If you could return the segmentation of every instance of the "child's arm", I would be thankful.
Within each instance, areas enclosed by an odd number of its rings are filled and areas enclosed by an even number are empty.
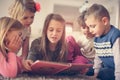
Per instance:
[[[22,49],[22,56],[21,54],[22,59],[26,59],[28,55],[29,47],[29,37],[26,37],[25,41],[23,42]]]
[[[94,64],[93,69],[94,67],[94,76],[97,77],[99,70],[100,70],[102,61],[101,60],[97,55],[95,55]]]
[[[33,61],[31,60],[23,60],[22,62],[24,69],[24,71],[31,71],[32,70],[31,67],[32,63],[33,65]]]
[[[70,61],[74,63],[80,63],[85,64],[89,62],[87,58],[84,57],[81,53],[79,45],[77,44],[74,38],[75,37],[69,36],[67,36],[66,39],[68,46],[68,61]]]
[[[42,59],[41,54],[39,50],[40,46],[39,48],[40,43],[40,39],[36,39],[32,41],[30,49],[29,54],[27,58],[28,59],[33,61],[33,62],[39,59]]]
[[[119,80],[120,78],[120,38],[118,38],[113,45],[113,49],[112,47],[114,56],[115,68],[115,80]]]
[[[8,58],[7,62],[6,59],[2,54],[1,52],[0,54],[0,74],[5,77],[16,77],[17,73],[17,58],[15,53],[9,52],[8,54]]]

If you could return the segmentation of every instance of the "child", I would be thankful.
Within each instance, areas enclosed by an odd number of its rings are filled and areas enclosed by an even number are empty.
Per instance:
[[[36,3],[32,0],[15,0],[13,4],[11,6],[9,10],[9,13],[11,17],[20,21],[25,27],[25,29],[26,33],[25,33],[27,36],[23,43],[22,48],[23,46],[22,50],[22,54],[21,57],[24,59],[27,57],[29,49],[29,42],[31,31],[31,27],[30,26],[33,22],[34,20],[35,12],[40,10],[40,6],[39,3]]]
[[[28,59],[33,61],[33,62],[37,60],[43,60],[56,62],[65,63],[67,62],[70,63],[74,62],[75,64],[77,61],[79,62],[80,63],[84,62],[82,63],[86,63],[89,61],[83,57],[82,56],[83,61],[78,61],[78,60],[74,61],[76,60],[74,59],[78,59],[77,56],[81,56],[80,53],[79,47],[78,46],[75,46],[76,44],[76,43],[74,44],[74,39],[71,37],[68,38],[72,38],[68,40],[67,38],[68,45],[67,44],[65,38],[65,20],[58,14],[51,14],[53,13],[49,14],[46,18],[43,29],[42,34],[43,35],[39,38],[34,40],[31,45],[30,52],[28,56]],[[71,47],[70,46],[71,45],[75,47],[78,47],[77,49],[74,50],[74,49],[72,48],[74,51],[70,51],[71,52],[73,53],[68,53],[70,52],[67,50],[71,50],[67,48]],[[69,41],[72,40],[73,40],[73,41]],[[69,46],[70,47],[66,47],[68,46]],[[32,64],[31,62],[30,64]]]
[[[31,45],[30,52],[28,56],[28,60],[29,59],[33,61],[39,60],[54,61],[59,62],[57,61],[61,62],[65,61],[64,59],[66,58],[64,58],[66,55],[66,50],[65,35],[65,21],[60,15],[54,14],[49,14],[46,19],[44,25],[42,33],[42,36],[39,38],[34,40]]]
[[[112,25],[110,23],[110,17],[109,13],[105,7],[101,5],[97,4],[93,4],[88,10],[86,13],[85,18],[85,22],[89,28],[89,29],[91,33],[91,34],[95,35],[94,44],[94,46],[96,50],[96,54],[94,62],[94,77],[97,77],[101,79],[102,80],[119,80],[120,78],[120,31]]]
[[[95,56],[95,50],[93,46],[93,38],[94,34],[93,36],[89,31],[89,28],[87,27],[85,23],[84,18],[86,11],[86,10],[82,12],[81,12],[80,16],[78,18],[78,23],[83,34],[80,34],[84,37],[81,38],[81,35],[77,42],[80,47],[80,49],[83,55],[91,61],[93,62],[93,60]]]
[[[0,18],[0,75],[2,75],[4,77],[14,77],[19,73],[21,73],[24,69],[29,70],[31,70],[27,67],[25,67],[23,62],[25,62],[20,59],[20,58],[16,56],[17,53],[21,47],[23,41],[25,37],[23,33],[24,29],[23,25],[18,21],[8,17],[4,17]]]

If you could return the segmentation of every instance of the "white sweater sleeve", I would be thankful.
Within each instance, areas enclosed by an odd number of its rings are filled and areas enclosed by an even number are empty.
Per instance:
[[[94,63],[93,70],[94,68],[94,73],[97,74],[98,74],[99,70],[100,70],[102,61],[101,60],[96,54],[95,56]]]
[[[120,80],[120,38],[118,38],[113,45],[113,49],[112,47],[114,56],[115,70],[115,80]]]

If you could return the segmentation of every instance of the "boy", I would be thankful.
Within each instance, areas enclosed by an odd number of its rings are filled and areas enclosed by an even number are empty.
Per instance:
[[[120,31],[112,25],[110,23],[110,17],[109,13],[105,7],[101,5],[97,4],[93,4],[87,11],[85,15],[85,22],[88,27],[89,27],[89,31],[95,36],[94,42],[94,46],[96,50],[96,53],[94,63],[94,77],[100,78],[102,80],[119,80],[120,78]]]

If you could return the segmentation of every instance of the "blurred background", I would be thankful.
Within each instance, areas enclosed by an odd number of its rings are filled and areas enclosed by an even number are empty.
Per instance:
[[[115,25],[118,28],[120,28],[120,0],[35,0],[35,1],[40,3],[41,4],[41,8],[40,12],[37,12],[35,16],[35,19],[31,27],[32,27],[31,41],[40,36],[41,34],[41,29],[42,31],[44,21],[46,17],[49,13],[57,13],[62,15],[66,21],[66,34],[69,35],[75,35],[75,37],[80,36],[79,32],[80,32],[79,26],[78,25],[76,21],[77,21],[78,16],[79,16],[81,11],[82,11],[91,5],[95,3],[101,4],[105,6],[108,10],[110,14],[111,20],[111,24]],[[0,0],[0,17],[5,16],[9,16],[8,13],[8,8],[11,4],[13,0]]]

